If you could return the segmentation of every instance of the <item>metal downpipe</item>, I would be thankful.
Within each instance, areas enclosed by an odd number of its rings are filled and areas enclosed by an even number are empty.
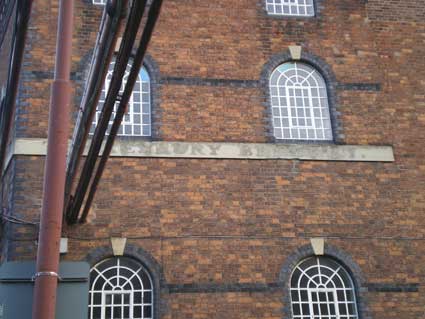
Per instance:
[[[48,147],[45,167],[42,210],[41,215],[36,270],[32,314],[32,319],[55,319],[58,277],[59,261],[59,248],[62,226],[64,192],[68,139],[69,117],[70,91],[71,48],[72,42],[73,18],[74,0],[61,0],[59,10],[56,52],[55,75],[51,93],[48,136]]]

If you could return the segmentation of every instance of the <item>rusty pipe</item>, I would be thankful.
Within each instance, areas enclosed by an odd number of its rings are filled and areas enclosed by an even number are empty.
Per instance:
[[[37,257],[32,314],[33,319],[55,319],[59,259],[59,248],[62,226],[62,212],[64,201],[64,192],[69,119],[71,54],[74,0],[60,0],[56,49],[55,77],[52,86],[50,105],[48,136],[48,147],[45,165],[42,212],[41,216]]]

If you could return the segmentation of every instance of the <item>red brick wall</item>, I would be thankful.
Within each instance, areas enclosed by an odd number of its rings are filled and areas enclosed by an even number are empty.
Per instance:
[[[411,292],[366,292],[362,301],[366,303],[372,318],[420,319],[425,311],[423,289],[425,276],[423,211],[425,206],[424,124],[425,30],[422,1],[392,1],[320,0],[318,17],[313,19],[271,18],[265,14],[260,0],[220,0],[212,2],[166,0],[148,53],[158,63],[161,78],[173,77],[224,80],[259,80],[264,66],[274,54],[286,52],[288,45],[300,45],[307,51],[325,61],[332,69],[338,84],[366,83],[381,85],[379,91],[336,90],[337,108],[344,136],[342,143],[365,145],[393,145],[396,159],[394,163],[354,163],[277,160],[260,161],[234,160],[140,159],[110,159],[86,224],[64,228],[64,235],[70,238],[69,252],[64,258],[68,260],[81,260],[98,247],[109,246],[109,236],[128,237],[130,243],[144,249],[160,264],[167,284],[262,284],[278,282],[281,269],[288,257],[312,237],[326,237],[328,243],[347,253],[360,268],[366,285],[372,283],[388,285],[419,285],[419,290]],[[159,88],[159,140],[267,142],[266,94],[261,87],[199,85],[162,83]],[[52,75],[56,2],[44,0],[35,3],[23,92],[19,108],[18,135],[22,137],[46,137],[50,85]],[[284,288],[259,292],[161,293],[161,318],[282,318]],[[35,221],[41,204],[43,157],[15,157],[14,214]],[[76,92],[74,110],[78,105],[87,59],[95,38],[100,8],[81,0],[77,2],[73,63]],[[9,259],[34,258],[35,229],[16,227],[11,236],[21,241],[10,241],[7,247]]]

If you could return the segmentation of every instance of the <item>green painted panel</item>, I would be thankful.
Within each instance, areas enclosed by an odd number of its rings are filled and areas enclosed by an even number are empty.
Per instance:
[[[0,319],[31,319],[33,284],[32,278],[35,272],[35,262],[9,262],[3,264],[0,268]],[[56,308],[57,310],[56,319],[86,319],[88,306],[89,274],[89,265],[84,262],[61,262],[59,274],[61,278],[58,285],[58,294]]]

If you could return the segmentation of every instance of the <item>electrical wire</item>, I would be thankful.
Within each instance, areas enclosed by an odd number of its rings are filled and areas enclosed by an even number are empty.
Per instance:
[[[37,227],[39,226],[39,222],[34,222],[23,219],[10,215],[6,213],[7,209],[3,208],[3,211],[1,215],[0,215],[2,220],[8,222],[15,224],[31,226],[35,226]]]

